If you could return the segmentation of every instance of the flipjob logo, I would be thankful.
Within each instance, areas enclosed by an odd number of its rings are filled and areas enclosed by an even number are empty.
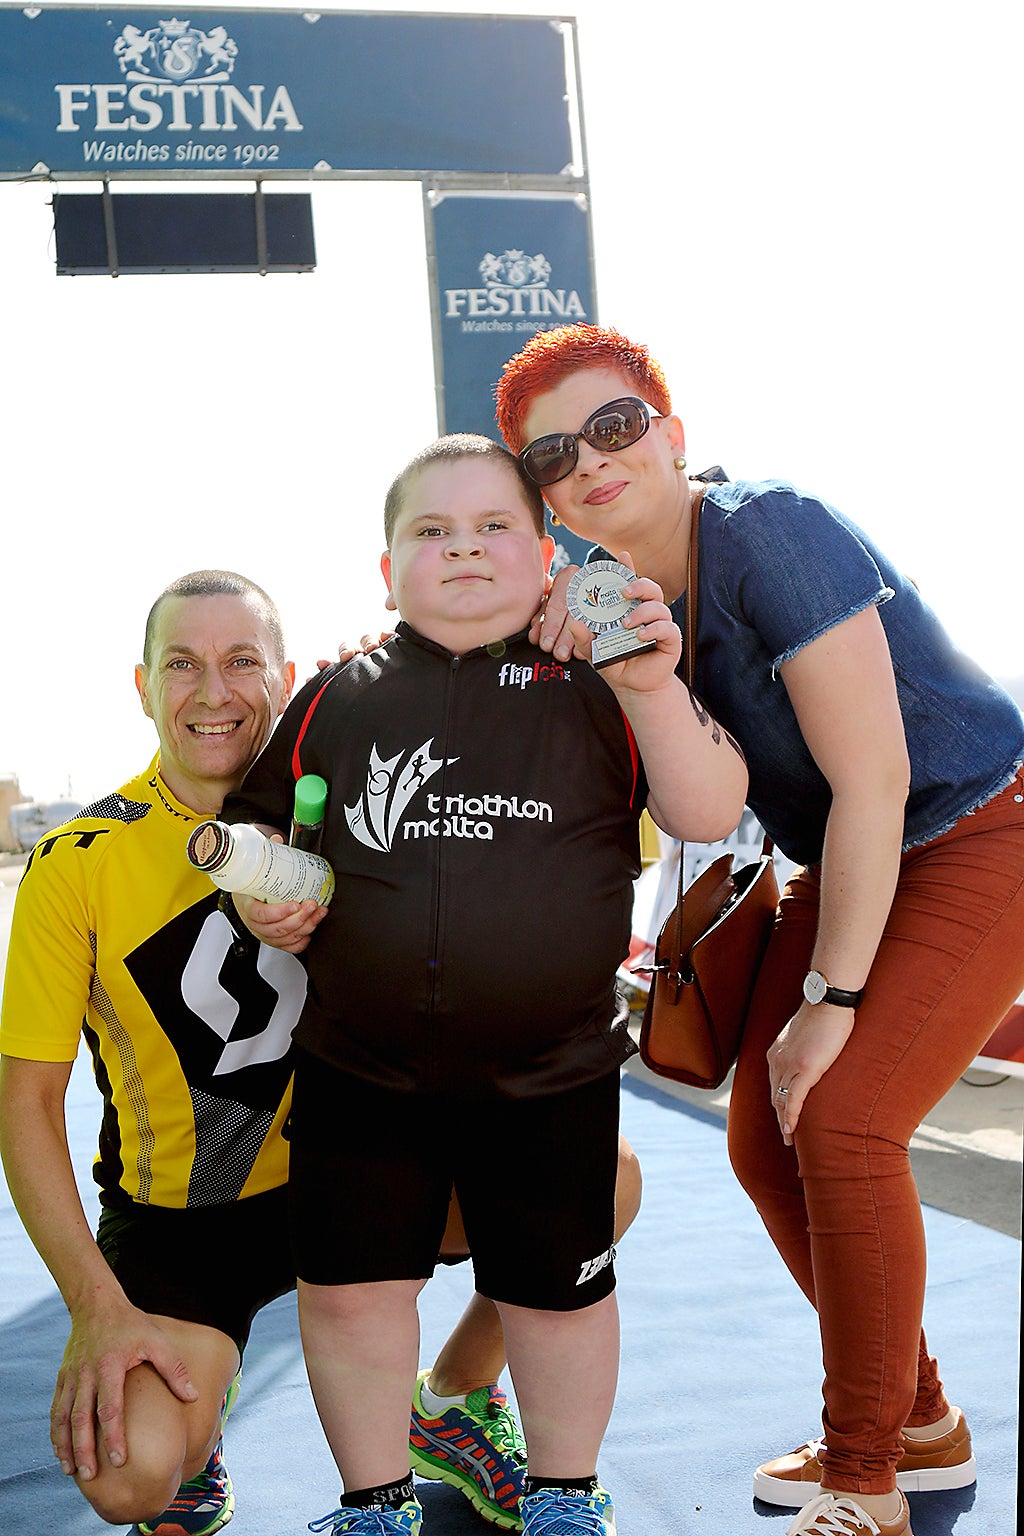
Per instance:
[[[499,254],[487,252],[477,266],[482,286],[445,289],[445,320],[457,322],[463,332],[533,332],[547,328],[550,324],[587,320],[587,312],[577,289],[552,285],[552,264],[542,251],[530,256],[525,249],[510,248]]]

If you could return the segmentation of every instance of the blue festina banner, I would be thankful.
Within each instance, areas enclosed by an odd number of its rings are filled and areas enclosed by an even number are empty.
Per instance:
[[[204,173],[458,173],[579,176],[573,160],[568,103],[577,86],[568,78],[565,18],[255,11],[124,7],[0,7],[0,180],[31,175],[163,175]]]
[[[435,322],[440,384],[439,430],[475,432],[501,440],[494,416],[493,389],[505,362],[537,332],[573,322],[597,322],[591,276],[589,211],[581,198],[564,196],[536,197],[519,194],[469,194],[437,192],[429,193],[435,265]],[[560,547],[555,565],[583,561],[588,546],[561,527],[551,529]]]

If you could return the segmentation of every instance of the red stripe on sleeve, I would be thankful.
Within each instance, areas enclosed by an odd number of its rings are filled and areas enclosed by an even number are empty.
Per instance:
[[[633,809],[636,794],[640,759],[639,749],[629,721],[623,711],[622,716],[626,731],[633,773],[633,780],[630,797],[630,808]]]
[[[317,707],[324,692],[332,679],[328,678],[315,695],[311,702],[301,725],[294,745],[292,757],[292,768],[294,777],[296,781],[303,775],[300,753],[301,745],[314,712]]]

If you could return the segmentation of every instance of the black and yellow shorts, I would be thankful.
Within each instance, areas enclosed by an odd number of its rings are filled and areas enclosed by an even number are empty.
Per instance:
[[[223,1204],[180,1209],[143,1205],[105,1193],[97,1233],[97,1244],[132,1304],[149,1313],[214,1327],[231,1337],[243,1351],[255,1314],[273,1299],[295,1288],[295,1275],[287,1239],[287,1192],[284,1187]]]

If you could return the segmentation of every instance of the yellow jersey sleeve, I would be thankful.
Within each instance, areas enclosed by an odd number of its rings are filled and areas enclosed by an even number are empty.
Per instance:
[[[26,866],[16,899],[0,1023],[0,1052],[34,1061],[73,1061],[82,1033],[90,1049],[104,1104],[95,1176],[103,1188],[118,1188],[136,1201],[171,1206],[215,1204],[278,1186],[287,1178],[287,1147],[282,1135],[290,1094],[290,1042],[305,996],[305,972],[295,957],[239,939],[217,906],[217,889],[188,863],[184,847],[199,818],[170,795],[154,762],[147,771],[40,841]]]

